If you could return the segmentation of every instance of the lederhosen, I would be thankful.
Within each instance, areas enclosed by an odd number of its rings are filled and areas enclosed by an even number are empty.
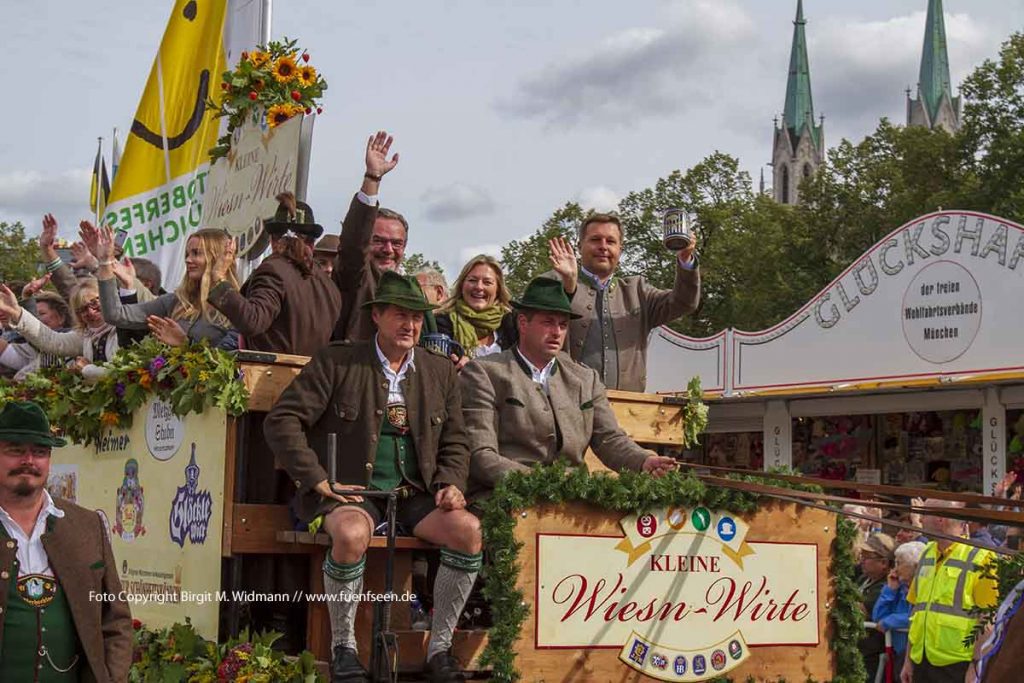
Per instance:
[[[7,607],[4,617],[3,642],[0,651],[0,681],[43,683],[66,683],[79,680],[82,669],[83,654],[68,602],[57,577],[43,574],[22,574],[16,557],[12,569],[15,577],[8,581]],[[7,533],[5,528],[0,524],[0,539],[16,543]]]

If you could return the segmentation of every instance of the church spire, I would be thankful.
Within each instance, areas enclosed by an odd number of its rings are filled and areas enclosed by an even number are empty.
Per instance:
[[[805,31],[806,20],[804,18],[802,0],[798,0],[792,43],[783,117],[784,126],[788,128],[794,140],[798,138],[804,126],[809,126],[817,144],[817,134],[814,128],[814,114]]]
[[[954,97],[951,83],[942,0],[929,0],[927,11],[918,86],[918,99],[910,101],[908,125],[922,125],[932,128],[940,127],[954,133],[960,126],[960,97]]]
[[[773,121],[774,136],[772,160],[773,174],[773,196],[779,203],[792,204],[799,203],[799,185],[813,174],[824,161],[824,147],[823,124],[815,125],[804,17],[802,0],[797,0],[784,109],[781,125]]]

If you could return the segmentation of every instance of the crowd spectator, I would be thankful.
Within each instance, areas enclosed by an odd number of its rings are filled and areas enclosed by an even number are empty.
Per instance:
[[[883,634],[889,631],[894,652],[893,667],[894,680],[899,678],[907,647],[909,622],[911,607],[906,598],[910,583],[916,573],[921,556],[926,546],[924,542],[910,541],[897,546],[894,553],[895,567],[890,571],[875,603],[871,615],[871,620],[877,624],[877,630]],[[869,669],[868,673],[870,678],[874,671]]]
[[[87,279],[77,286],[71,295],[70,306],[74,314],[73,330],[65,332],[57,332],[41,323],[37,317],[20,306],[14,293],[4,285],[0,285],[0,315],[6,316],[13,329],[23,335],[25,339],[40,351],[74,359],[71,368],[80,372],[86,379],[94,381],[106,373],[101,364],[111,360],[119,347],[115,328],[105,321],[101,309],[98,288],[95,279]]]
[[[314,246],[313,254],[314,266],[329,277],[333,275],[334,264],[337,257],[339,243],[339,239],[338,235],[328,234],[320,238]]]
[[[37,348],[27,341],[11,342],[5,339],[0,339],[0,366],[13,373],[14,381],[21,381],[24,377],[42,367],[54,367],[63,363],[64,358],[51,353],[40,353]],[[70,330],[72,319],[71,313],[66,302],[56,292],[40,291],[33,298],[36,317],[45,327],[57,332],[64,332]]]
[[[414,275],[425,296],[430,303],[436,306],[440,305],[448,298],[448,286],[444,274],[432,267],[421,267]]]
[[[121,286],[133,279],[122,275],[115,278],[115,266],[121,265],[113,258],[114,248],[113,230],[109,227],[97,228],[88,223],[83,223],[80,232],[82,239],[100,264],[97,272],[102,313],[106,322],[119,328],[148,331],[163,343],[175,346],[206,340],[213,346],[230,349],[237,347],[237,339],[231,331],[228,319],[207,303],[205,297],[212,288],[214,263],[229,251],[230,239],[224,231],[207,229],[197,231],[188,238],[185,257],[185,273],[177,290],[142,303],[124,304],[120,297],[118,279],[122,279]],[[232,260],[231,267],[224,277],[238,286]]]
[[[883,533],[871,533],[859,547],[859,562],[861,570],[861,580],[859,585],[862,601],[862,608],[866,619],[870,619],[878,599],[886,583],[886,579],[893,568],[894,550],[895,544],[891,537]],[[858,644],[869,676],[878,669],[880,657],[885,650],[884,635],[877,631],[867,631]]]

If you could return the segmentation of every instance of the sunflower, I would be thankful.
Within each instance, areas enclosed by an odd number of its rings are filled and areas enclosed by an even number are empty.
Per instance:
[[[249,60],[255,68],[260,68],[270,61],[270,55],[268,52],[257,50],[249,54]]]
[[[268,127],[273,128],[284,123],[295,115],[303,111],[303,107],[292,104],[277,104],[270,108],[267,114]]]
[[[287,83],[291,81],[295,78],[297,71],[297,66],[293,57],[289,55],[284,55],[275,61],[272,72],[275,78],[278,82]]]
[[[309,86],[315,84],[317,80],[317,73],[315,67],[308,65],[304,65],[299,68],[297,77],[301,86]]]

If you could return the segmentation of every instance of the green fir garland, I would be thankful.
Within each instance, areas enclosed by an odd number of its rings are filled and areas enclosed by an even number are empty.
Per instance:
[[[537,466],[528,473],[512,472],[504,478],[491,497],[482,503],[484,539],[492,564],[485,568],[486,582],[484,593],[490,603],[494,621],[489,631],[489,643],[481,658],[481,664],[493,667],[493,681],[511,682],[521,680],[512,649],[530,609],[521,591],[516,588],[519,572],[519,555],[522,545],[516,542],[514,534],[518,512],[537,505],[582,502],[620,513],[640,513],[656,507],[701,505],[742,515],[754,513],[768,497],[732,489],[709,487],[689,473],[673,472],[659,479],[629,471],[615,476],[603,473],[589,474],[587,470],[561,462],[546,466]],[[858,643],[864,631],[860,594],[853,579],[855,563],[853,553],[854,525],[837,514],[837,535],[832,549],[831,568],[835,583],[835,602],[827,608],[835,630],[830,644],[835,652],[837,673],[833,683],[858,683],[867,679]],[[818,487],[763,481],[756,477],[736,477],[740,480],[769,483],[775,486],[820,492]]]

